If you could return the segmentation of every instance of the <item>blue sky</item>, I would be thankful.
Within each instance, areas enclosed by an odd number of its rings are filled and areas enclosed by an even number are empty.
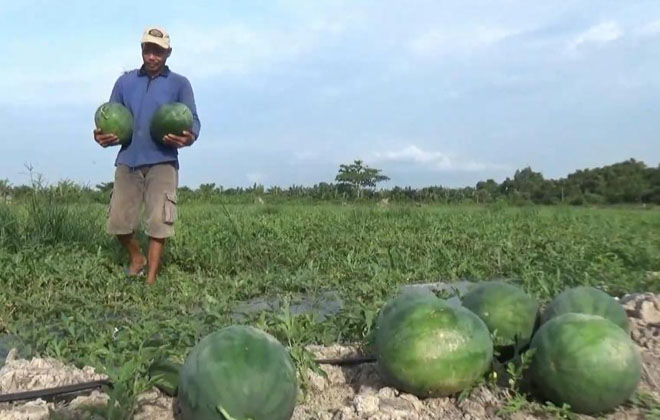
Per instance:
[[[660,1],[631,2],[596,0],[551,2],[463,0],[265,1],[178,1],[138,2],[117,0],[102,2],[72,1],[0,0],[0,26],[4,43],[0,60],[0,124],[1,130],[0,178],[17,185],[29,182],[25,163],[51,183],[66,179],[89,185],[111,180],[116,149],[102,149],[92,141],[93,112],[107,97],[120,72],[140,66],[139,39],[145,25],[163,25],[171,32],[173,51],[169,67],[191,79],[203,128],[198,143],[180,152],[180,183],[194,188],[209,181],[227,187],[258,184],[283,186],[332,182],[340,164],[359,158],[393,178],[387,186],[470,185],[488,177],[499,181],[528,165],[552,179],[582,168],[600,166],[634,157],[656,167],[660,160]]]

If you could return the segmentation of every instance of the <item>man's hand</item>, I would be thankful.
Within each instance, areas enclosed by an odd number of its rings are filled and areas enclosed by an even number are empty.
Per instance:
[[[94,138],[96,142],[104,148],[118,144],[118,137],[114,134],[108,133],[110,134],[103,134],[101,129],[95,127],[94,132]]]
[[[179,148],[189,146],[194,142],[195,138],[191,132],[187,131],[183,131],[183,136],[179,136],[172,134],[168,134],[164,136],[164,143],[173,147]]]

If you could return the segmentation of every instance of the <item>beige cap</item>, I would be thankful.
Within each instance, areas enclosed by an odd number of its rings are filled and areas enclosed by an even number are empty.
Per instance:
[[[166,49],[170,49],[170,36],[163,28],[159,27],[152,26],[145,29],[145,30],[142,36],[141,43],[153,43],[158,45]]]

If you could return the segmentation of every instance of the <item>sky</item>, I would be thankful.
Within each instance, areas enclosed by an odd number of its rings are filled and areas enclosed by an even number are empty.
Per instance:
[[[66,180],[90,186],[112,180],[117,148],[102,148],[93,141],[93,115],[97,107],[108,99],[115,80],[122,72],[141,66],[139,39],[146,25],[161,25],[171,33],[173,51],[167,65],[191,81],[202,126],[198,142],[180,151],[180,184],[195,188],[204,182],[230,187],[258,184],[283,187],[333,182],[340,164],[360,159],[392,178],[385,186],[473,186],[480,180],[512,177],[516,169],[530,166],[548,178],[560,178],[578,169],[602,166],[633,158],[655,167],[660,163],[660,1],[565,0],[557,2],[510,0],[358,0],[112,1],[99,2],[83,1],[0,0],[0,35],[3,41],[0,57],[0,177],[17,186],[31,182],[28,168],[51,184]]]

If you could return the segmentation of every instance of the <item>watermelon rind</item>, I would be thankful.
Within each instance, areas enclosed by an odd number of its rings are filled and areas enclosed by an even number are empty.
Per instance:
[[[518,286],[504,281],[490,281],[480,283],[461,298],[462,305],[473,312],[483,320],[488,327],[490,332],[495,335],[494,343],[496,347],[504,347],[513,346],[517,351],[528,345],[537,325],[539,318],[539,303]]]
[[[551,319],[566,313],[580,313],[603,316],[622,328],[625,332],[630,332],[630,323],[625,310],[621,304],[611,296],[605,292],[592,286],[577,286],[565,290],[561,293],[553,298],[542,314],[541,323],[545,323]]]
[[[292,417],[298,394],[298,384],[296,368],[286,348],[276,339],[262,330],[246,325],[232,325],[205,336],[189,353],[180,372],[178,391],[178,398],[184,420],[215,420],[230,417],[237,420],[288,420]],[[227,414],[221,414],[221,410]]]
[[[113,134],[117,136],[119,145],[126,145],[130,143],[132,139],[133,125],[134,122],[132,114],[128,108],[121,104],[116,102],[106,102],[99,106],[96,111],[94,118],[96,127],[100,129],[103,134]]]
[[[565,313],[554,318],[543,324],[535,334],[530,344],[530,349],[533,353],[528,375],[537,393],[544,399],[558,405],[568,404],[572,411],[583,414],[592,414],[609,412],[628,400],[634,393],[641,379],[642,367],[641,355],[629,335],[613,322],[600,316],[578,313]]]
[[[191,131],[193,123],[193,115],[188,105],[178,102],[164,104],[158,107],[151,119],[150,126],[150,132],[153,139],[159,142],[163,142],[163,139],[166,135],[171,134],[182,136],[184,131]]]
[[[399,390],[424,398],[431,397],[449,396],[469,388],[485,375],[491,365],[493,354],[493,345],[487,326],[479,317],[465,308],[449,303],[430,294],[420,293],[410,293],[397,296],[384,306],[376,324],[375,343],[378,368],[385,380]]]

